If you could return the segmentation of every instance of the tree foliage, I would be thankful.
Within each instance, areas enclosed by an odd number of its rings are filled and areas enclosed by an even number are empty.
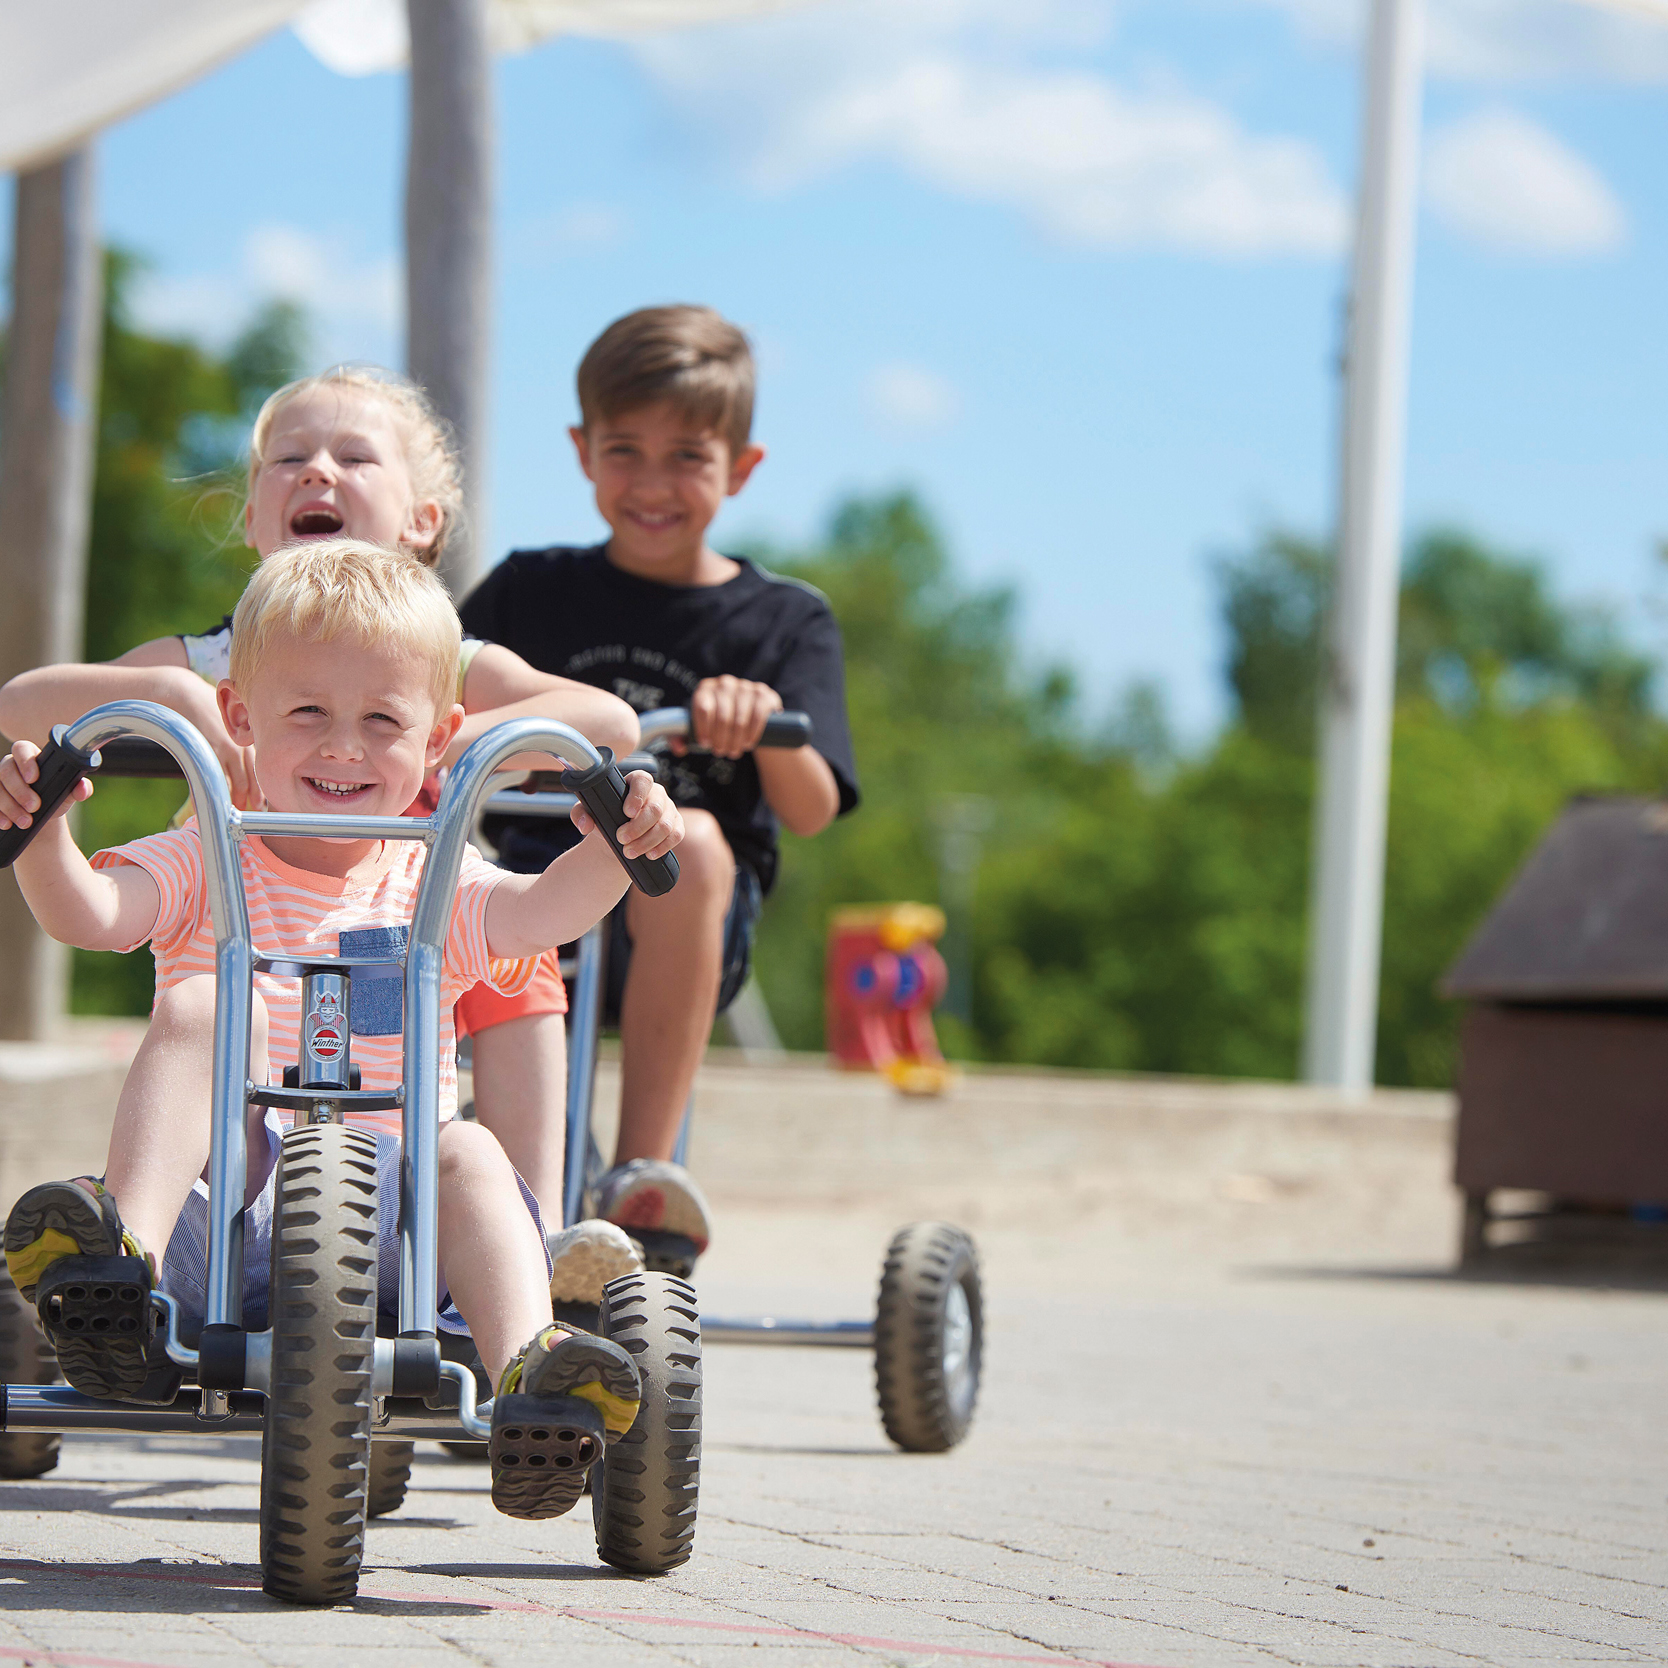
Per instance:
[[[1185,755],[1172,742],[1159,689],[1136,686],[1096,733],[1082,726],[1069,673],[1030,665],[1018,648],[1013,592],[963,583],[922,505],[903,494],[847,502],[814,549],[754,553],[827,594],[845,632],[850,708],[864,795],[862,810],[813,841],[786,836],[782,876],[762,923],[757,962],[771,1009],[791,1046],[820,1046],[824,939],[830,910],[843,903],[938,896],[941,811],[959,796],[986,795],[993,805],[971,928],[972,1024],[943,1026],[956,1053],[1054,1066],[1279,1077],[1295,1073],[1300,1041],[1317,687],[1321,675],[1332,564],[1325,549],[1279,531],[1216,563],[1234,718],[1208,746]],[[1451,1081],[1456,1013],[1435,992],[1437,978],[1569,795],[1582,790],[1657,790],[1668,767],[1668,730],[1653,708],[1653,667],[1602,612],[1561,604],[1538,563],[1438,530],[1410,552],[1401,593],[1378,1063],[1382,1082],[1435,1085]],[[256,403],[298,368],[302,323],[292,308],[268,308],[224,355],[138,330],[125,307],[135,263],[118,255],[110,263],[86,633],[88,657],[108,658],[142,639],[210,625],[236,600],[251,561],[238,529],[241,447]],[[83,839],[106,846],[161,826],[179,798],[170,784],[105,783],[83,812]],[[85,1011],[145,1011],[151,983],[143,958],[79,957],[74,1000]]]
[[[1284,533],[1217,565],[1235,720],[1197,756],[1175,760],[1151,691],[1137,691],[1102,735],[1088,739],[1073,725],[1069,679],[1028,673],[1014,643],[1010,597],[960,589],[918,506],[904,498],[846,508],[825,548],[788,566],[828,592],[845,629],[864,808],[815,842],[789,842],[784,883],[761,932],[761,977],[786,1035],[799,1047],[817,1044],[821,927],[834,904],[862,899],[935,896],[932,803],[949,792],[983,791],[999,798],[977,900],[974,1027],[953,1040],[972,1055],[1050,1065],[1279,1077],[1295,1073],[1300,1045],[1316,705],[1331,568],[1325,551]],[[1378,1076],[1388,1083],[1439,1084],[1451,1081],[1456,1013],[1435,991],[1438,977],[1566,799],[1576,791],[1656,788],[1668,763],[1668,734],[1650,704],[1651,667],[1600,613],[1562,607],[1535,563],[1442,531],[1419,542],[1405,571],[1389,836]]]

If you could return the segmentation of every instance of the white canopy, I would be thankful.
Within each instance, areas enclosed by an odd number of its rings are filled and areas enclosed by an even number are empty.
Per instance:
[[[320,60],[343,74],[363,74],[403,66],[407,53],[404,0],[198,0],[0,0],[0,170],[13,170],[49,160],[97,131],[190,83],[288,22]],[[519,52],[558,32],[604,35],[650,31],[779,8],[785,0],[490,0],[489,26],[496,51]]]

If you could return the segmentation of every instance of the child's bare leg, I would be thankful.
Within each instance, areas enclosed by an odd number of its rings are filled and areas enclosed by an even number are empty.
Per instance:
[[[622,1094],[615,1164],[638,1158],[670,1159],[688,1097],[712,1027],[722,972],[723,932],[735,879],[735,857],[714,816],[699,810],[684,812],[686,835],[678,850],[680,879],[673,891],[653,900],[635,891],[629,895],[627,922],[634,946],[624,988],[621,1018]]]
[[[191,1188],[206,1166],[210,1153],[215,978],[202,974],[179,983],[160,995],[148,1030],[123,1085],[114,1120],[105,1181],[125,1225],[154,1256],[161,1258]],[[250,1075],[258,1083],[266,1077],[267,1015],[258,994],[253,998]],[[265,1114],[252,1106],[247,1113],[251,1158],[258,1173],[247,1178],[251,1196],[265,1181],[264,1149],[256,1141]]]
[[[537,1198],[545,1223],[560,1225],[563,1215],[566,1059],[564,1018],[559,1014],[535,1014],[503,1021],[473,1035],[473,1069],[477,1119],[495,1135],[514,1166]]]
[[[493,1385],[517,1352],[551,1321],[544,1252],[539,1235],[522,1198],[511,1163],[496,1139],[483,1128],[454,1120],[441,1125],[438,1155],[438,1231],[443,1280],[468,1327]]]

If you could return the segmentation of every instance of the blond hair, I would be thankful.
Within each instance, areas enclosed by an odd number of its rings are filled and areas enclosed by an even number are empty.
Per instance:
[[[435,537],[426,548],[409,552],[425,566],[437,567],[448,543],[462,528],[464,507],[462,462],[450,427],[437,411],[423,389],[408,379],[373,365],[338,365],[316,375],[292,381],[272,393],[261,406],[251,431],[248,466],[248,493],[252,495],[257,474],[264,463],[273,425],[281,409],[297,396],[327,389],[347,389],[386,406],[400,438],[416,502],[432,501],[440,506],[440,521]]]
[[[755,368],[748,336],[709,306],[675,305],[641,309],[612,322],[588,349],[577,372],[577,390],[584,428],[665,401],[696,428],[717,432],[736,453],[746,446],[750,438],[755,391]]]
[[[325,643],[340,640],[403,651],[428,664],[428,689],[438,715],[449,712],[456,699],[461,631],[455,608],[437,576],[407,552],[348,537],[284,546],[262,562],[234,610],[229,679],[244,695],[274,640],[283,637]]]

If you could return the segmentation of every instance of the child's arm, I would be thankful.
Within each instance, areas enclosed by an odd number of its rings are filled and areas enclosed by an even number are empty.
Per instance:
[[[598,747],[607,746],[621,757],[636,749],[639,737],[638,718],[629,705],[603,689],[541,672],[501,645],[487,644],[471,660],[464,684],[463,702],[467,716],[442,761],[450,766],[477,737],[501,721],[524,716],[550,718],[570,725]],[[546,755],[527,755],[511,761],[509,769],[549,769],[553,763]]]
[[[254,781],[252,756],[230,739],[219,713],[215,687],[189,668],[181,639],[168,636],[142,644],[112,662],[44,666],[19,674],[0,688],[0,734],[45,745],[54,724],[71,723],[99,704],[122,699],[151,700],[176,712],[193,724],[211,745],[227,774],[234,804],[245,808],[250,804]],[[0,783],[0,817],[13,818],[24,808],[11,801]]]
[[[586,838],[576,847],[556,859],[538,876],[506,874],[496,883],[487,903],[486,928],[489,954],[495,959],[515,959],[535,954],[580,937],[618,902],[629,884],[623,867],[605,847],[605,836],[580,806],[573,809],[573,823]],[[634,771],[627,776],[626,821],[618,833],[625,856],[659,858],[672,851],[684,835],[682,815],[646,772]]]
[[[90,950],[123,950],[149,936],[158,918],[162,898],[154,878],[139,865],[124,862],[111,869],[95,871],[75,844],[64,818],[71,804],[87,798],[93,787],[84,777],[13,865],[20,891],[41,928],[57,941]],[[0,791],[14,803],[39,809],[40,800],[31,786],[39,776],[37,747],[21,739],[0,762]],[[15,820],[22,826],[31,826],[32,816],[27,810]]]
[[[840,793],[832,768],[814,747],[758,749],[758,743],[770,715],[784,709],[781,697],[770,686],[726,675],[700,681],[691,700],[692,738],[718,756],[734,759],[753,751],[764,798],[783,826],[796,835],[807,837],[817,835],[832,822],[840,809]]]

